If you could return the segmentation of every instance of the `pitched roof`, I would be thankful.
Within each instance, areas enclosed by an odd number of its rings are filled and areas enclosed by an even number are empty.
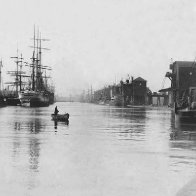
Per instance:
[[[147,81],[143,79],[144,78],[139,77],[133,80],[136,81]]]

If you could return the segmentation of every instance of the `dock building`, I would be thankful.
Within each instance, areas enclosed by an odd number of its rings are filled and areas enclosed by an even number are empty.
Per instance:
[[[194,98],[196,95],[195,88],[196,90],[196,62],[190,61],[175,61],[174,63],[170,64],[170,68],[171,72],[167,72],[166,75],[171,81],[171,87],[168,91],[170,95],[171,104],[173,107],[174,103],[175,101],[178,107],[184,107],[184,105],[186,105],[188,101],[188,98],[194,99]]]
[[[118,106],[135,105],[143,105],[150,104],[150,97],[151,92],[147,86],[147,82],[144,78],[139,77],[135,79],[127,79],[124,83],[122,80],[117,84],[107,86],[94,92],[94,102],[98,103],[114,105]]]

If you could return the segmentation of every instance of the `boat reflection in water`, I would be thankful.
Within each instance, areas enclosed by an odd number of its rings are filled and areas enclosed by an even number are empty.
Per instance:
[[[22,169],[26,170],[26,176],[28,176],[24,182],[25,186],[29,189],[31,190],[38,186],[38,183],[36,179],[39,171],[39,162],[41,146],[42,144],[40,140],[40,136],[38,135],[45,126],[42,121],[38,118],[33,118],[31,119],[25,120],[24,122],[20,121],[15,121],[14,126],[15,131],[13,143],[13,162],[15,163],[15,167],[20,171],[21,167],[25,167]],[[18,158],[22,156],[23,157],[23,161],[21,164],[20,158]],[[19,171],[17,176],[21,175]],[[28,135],[27,134],[26,132],[32,133]],[[28,164],[26,164],[26,161],[28,161]]]
[[[195,140],[196,142],[196,121],[195,123],[191,122],[193,123],[184,123],[181,121],[175,121],[174,127],[170,135],[171,140]]]
[[[26,139],[25,141],[25,138],[19,138],[17,133],[15,140],[14,147],[14,153],[16,149],[19,149],[15,146],[21,147],[22,148],[23,145],[28,146],[29,162],[29,168],[34,171],[37,171],[39,167],[39,160],[38,162],[40,151],[40,145],[39,136],[34,135],[34,134],[38,134],[41,130],[43,127],[43,125],[41,125],[41,121],[38,119],[34,119],[31,121],[27,122],[27,124],[19,122],[15,122],[14,128],[18,133],[20,131],[22,134],[23,130],[24,129],[25,129],[31,133],[33,134],[33,135],[29,135]],[[20,149],[23,150],[25,150],[24,149]],[[19,142],[16,142],[17,141]]]
[[[69,125],[69,120],[68,120],[64,122],[59,122],[58,120],[54,120],[54,128],[57,129],[58,125],[58,124],[65,125]]]

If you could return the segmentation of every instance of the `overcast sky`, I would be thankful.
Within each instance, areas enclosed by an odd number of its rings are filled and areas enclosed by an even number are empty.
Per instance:
[[[88,0],[1,0],[0,21],[0,56],[3,60],[4,65],[3,70],[4,73],[3,78],[4,82],[10,79],[5,75],[6,71],[14,69],[15,65],[13,61],[10,57],[16,55],[17,46],[23,54],[25,59],[29,61],[32,54],[29,46],[32,45],[33,28],[34,24],[37,25],[42,33],[42,37],[49,38],[50,42],[44,42],[43,46],[51,49],[50,51],[46,51],[43,56],[43,63],[53,67],[52,74],[57,93],[61,95],[78,92],[82,89],[88,89],[92,85],[93,89],[97,89],[102,87],[119,81],[121,78],[125,80],[128,74],[135,77],[139,76],[147,80],[147,84],[152,91],[157,91],[162,87],[162,83],[166,71],[168,71],[171,60],[184,60],[193,61],[196,56],[196,1],[192,0]],[[168,87],[169,81],[167,81],[164,87]]]

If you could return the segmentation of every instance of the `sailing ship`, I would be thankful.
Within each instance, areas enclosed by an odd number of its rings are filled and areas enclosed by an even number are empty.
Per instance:
[[[19,97],[19,92],[21,92],[24,87],[26,83],[23,81],[21,80],[25,77],[29,77],[28,76],[24,74],[26,74],[26,72],[22,71],[23,64],[23,60],[22,53],[20,57],[19,58],[18,50],[17,48],[17,55],[14,57],[10,57],[15,60],[16,66],[16,70],[12,71],[8,71],[7,74],[8,74],[12,77],[14,77],[14,81],[12,82],[6,82],[7,85],[8,83],[8,89],[4,92],[7,104],[13,106],[21,105],[21,103]]]
[[[176,120],[178,120],[181,122],[196,122],[196,62],[184,61],[176,61],[170,65],[170,70],[171,68],[172,72],[167,72],[166,75],[171,81],[171,86],[174,110],[176,118]]]
[[[43,71],[50,70],[52,69],[48,66],[43,66],[42,63],[42,51],[43,49],[47,50],[47,48],[42,48],[41,44],[43,40],[46,41],[46,39],[42,39],[40,33],[38,32],[36,37],[35,34],[35,27],[34,30],[34,36],[33,40],[34,40],[33,50],[32,63],[28,64],[28,63],[25,64],[31,68],[31,74],[29,82],[29,86],[24,91],[20,91],[19,94],[19,98],[22,106],[39,107],[41,107],[48,106],[54,102],[54,88],[51,88],[47,83],[47,75],[43,76]]]

